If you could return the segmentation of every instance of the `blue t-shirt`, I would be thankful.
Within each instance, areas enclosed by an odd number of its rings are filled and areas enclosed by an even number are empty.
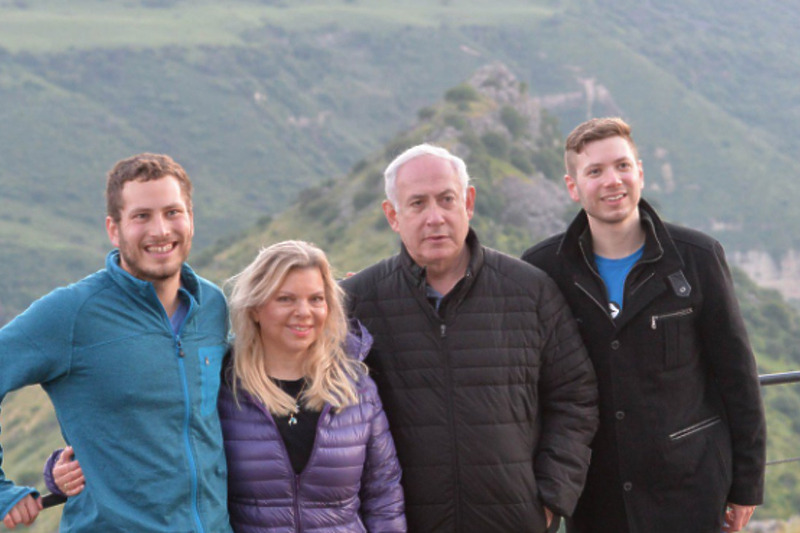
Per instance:
[[[188,313],[190,306],[185,296],[179,292],[179,302],[176,310],[170,318],[170,324],[174,335],[177,335]]]
[[[626,278],[631,269],[642,256],[644,245],[634,253],[626,257],[618,259],[609,259],[595,254],[595,263],[599,273],[605,284],[609,302],[609,310],[612,318],[616,318],[621,311],[623,306],[623,302],[624,286]]]

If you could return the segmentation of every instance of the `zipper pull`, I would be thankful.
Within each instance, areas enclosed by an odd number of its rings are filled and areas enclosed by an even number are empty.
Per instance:
[[[651,318],[651,328],[652,330],[656,330],[657,328],[657,316],[653,315]]]
[[[178,350],[178,356],[182,358],[185,357],[185,354],[183,350],[182,349],[182,343],[179,337],[175,339],[177,340],[176,341]]]
[[[444,324],[440,324],[440,337],[442,338],[446,338],[446,325]]]

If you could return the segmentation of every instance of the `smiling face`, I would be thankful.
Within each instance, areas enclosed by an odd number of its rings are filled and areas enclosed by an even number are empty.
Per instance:
[[[625,227],[632,223],[638,224],[638,205],[644,183],[641,161],[636,160],[635,152],[626,140],[618,136],[613,136],[586,144],[582,152],[572,155],[574,175],[566,175],[565,180],[568,191],[573,201],[578,202],[586,212],[593,229],[601,226],[610,228]]]
[[[269,364],[269,360],[297,360],[305,356],[315,341],[321,336],[328,314],[328,304],[326,299],[324,279],[318,267],[310,267],[291,270],[281,285],[270,298],[252,311],[253,320],[258,324],[264,352]]]
[[[468,254],[465,242],[474,209],[475,189],[468,186],[466,194],[455,170],[450,162],[432,155],[423,155],[404,163],[397,172],[396,187],[397,206],[386,200],[383,205],[384,211],[391,228],[399,234],[408,252],[417,264],[439,273],[458,268]]]
[[[120,249],[120,266],[136,278],[151,282],[156,285],[176,284],[175,291],[179,285],[181,268],[191,249],[193,230],[193,217],[177,179],[169,175],[159,179],[145,181],[137,180],[125,182],[121,195],[121,205],[119,221],[110,216],[106,220],[106,228],[112,244]]]

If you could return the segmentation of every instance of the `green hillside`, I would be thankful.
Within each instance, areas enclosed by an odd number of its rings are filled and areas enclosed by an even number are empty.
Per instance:
[[[798,232],[777,230],[800,225],[800,213],[788,206],[800,186],[790,177],[800,169],[794,159],[798,102],[793,95],[800,62],[792,51],[800,38],[795,30],[800,10],[772,0],[698,3],[681,0],[666,7],[631,2],[527,0],[455,0],[394,2],[379,0],[228,1],[132,0],[120,4],[95,0],[0,0],[0,157],[4,164],[0,172],[0,243],[11,258],[0,263],[0,323],[47,290],[100,268],[106,250],[101,195],[104,172],[117,160],[143,150],[168,152],[185,165],[197,184],[197,250],[281,210],[303,189],[343,175],[366,154],[381,146],[393,132],[408,126],[415,112],[482,66],[499,60],[508,65],[567,131],[589,114],[623,114],[634,126],[645,162],[649,189],[676,219],[713,232],[733,249],[757,249],[776,254],[795,248]]]

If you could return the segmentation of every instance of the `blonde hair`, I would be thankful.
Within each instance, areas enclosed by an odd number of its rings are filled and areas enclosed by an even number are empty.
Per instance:
[[[301,241],[284,241],[262,249],[252,263],[226,283],[233,284],[229,301],[233,334],[233,375],[232,384],[235,397],[239,386],[261,401],[274,415],[285,416],[294,411],[295,400],[281,389],[268,375],[266,362],[268,357],[262,344],[259,325],[254,320],[253,311],[274,296],[291,272],[299,269],[318,268],[322,276],[328,313],[320,336],[309,348],[303,369],[307,383],[301,399],[310,410],[321,410],[325,402],[337,409],[358,403],[356,383],[359,377],[367,373],[366,364],[345,354],[344,345],[348,329],[343,304],[343,293],[334,278],[328,261],[323,251],[311,244]]]

